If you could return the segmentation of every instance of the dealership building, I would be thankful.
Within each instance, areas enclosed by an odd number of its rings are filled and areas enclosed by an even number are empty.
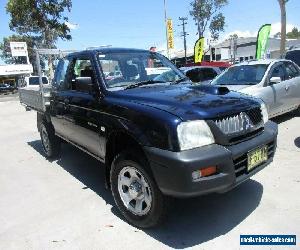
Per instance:
[[[11,56],[15,58],[18,57],[25,57],[26,59],[26,64],[14,64],[0,65],[0,84],[8,84],[14,87],[18,87],[18,80],[23,77],[31,75],[33,72],[33,68],[29,61],[28,55],[27,46],[26,42],[10,42]]]
[[[237,38],[236,43],[236,54],[235,59],[239,62],[247,60],[254,59],[256,51],[256,43],[257,37],[249,37],[247,38]],[[212,58],[212,60],[221,61],[231,60],[233,55],[231,43],[232,41],[228,40],[213,46],[209,54]],[[276,38],[269,38],[266,53],[266,58],[280,58],[280,39]],[[300,44],[300,39],[292,39],[286,41],[286,49]]]
[[[234,55],[233,56],[234,51],[233,47],[235,47],[235,61],[238,62],[254,59],[256,51],[256,37],[240,37],[242,38],[237,38],[235,44],[229,39],[217,44],[213,44],[208,52],[204,55],[204,61],[233,61]],[[280,58],[280,39],[276,38],[269,38],[266,53],[266,58]],[[173,52],[171,60],[178,65],[184,64],[184,50]],[[286,50],[292,47],[300,44],[300,39],[288,39],[286,42]],[[194,54],[193,49],[187,51],[187,62],[192,63],[194,59],[192,54]]]
[[[26,76],[31,75],[33,72],[33,68],[31,64],[10,64],[6,65],[0,65],[0,84],[5,83],[9,84],[12,86],[17,87],[18,80],[23,77]]]

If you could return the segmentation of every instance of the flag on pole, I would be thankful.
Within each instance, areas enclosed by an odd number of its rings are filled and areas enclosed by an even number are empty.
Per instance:
[[[167,29],[168,43],[168,47],[169,49],[173,49],[174,47],[174,42],[173,27],[172,19],[167,19]]]
[[[257,37],[256,48],[256,59],[260,59],[263,58],[266,52],[268,39],[270,34],[271,28],[271,24],[265,24],[259,29]]]
[[[195,44],[194,49],[194,62],[197,63],[202,61],[203,53],[204,55],[204,37],[202,37],[198,39]]]

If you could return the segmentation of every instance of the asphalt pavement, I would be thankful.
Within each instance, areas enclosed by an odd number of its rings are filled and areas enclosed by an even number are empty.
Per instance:
[[[173,200],[168,220],[157,228],[146,230],[139,230],[127,224],[115,207],[111,194],[104,186],[104,172],[100,163],[71,145],[63,144],[61,158],[51,162],[44,157],[39,135],[36,128],[36,114],[32,111],[26,111],[18,102],[17,96],[0,98],[0,249],[148,249],[166,249],[170,248],[181,249],[189,248],[198,249],[294,249],[298,247],[245,247],[239,245],[239,234],[296,234],[299,243],[300,237],[300,114],[288,114],[275,119],[279,126],[278,148],[273,163],[252,178],[235,189],[225,194],[218,194],[185,200]]]

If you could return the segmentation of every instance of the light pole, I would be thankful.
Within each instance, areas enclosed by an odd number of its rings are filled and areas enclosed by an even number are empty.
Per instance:
[[[168,37],[167,22],[167,13],[166,4],[166,0],[164,0],[164,10],[165,22],[166,38],[167,54],[168,58],[170,58],[169,55],[169,50],[168,41]]]
[[[185,17],[179,17],[179,20],[183,23],[178,26],[182,26],[183,27],[183,31],[181,36],[182,36],[184,40],[184,44],[185,60],[185,64],[187,64],[187,48],[186,41],[186,37],[188,34],[185,29],[185,25],[188,23],[186,21],[189,19]]]

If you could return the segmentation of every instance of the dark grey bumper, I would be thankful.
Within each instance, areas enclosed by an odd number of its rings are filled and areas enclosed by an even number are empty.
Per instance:
[[[272,162],[276,147],[277,132],[278,134],[277,124],[270,121],[265,124],[265,130],[259,135],[251,139],[235,145],[229,146],[223,146],[215,144],[206,146],[200,148],[179,152],[173,152],[150,147],[144,148],[151,166],[154,177],[160,189],[164,194],[177,197],[188,197],[197,196],[209,193],[218,192],[226,192],[246,180]],[[268,161],[257,167],[248,173],[247,169],[247,152],[264,145],[268,145]],[[207,177],[203,177],[200,181],[192,182],[192,172],[209,166],[217,166],[217,174]]]

